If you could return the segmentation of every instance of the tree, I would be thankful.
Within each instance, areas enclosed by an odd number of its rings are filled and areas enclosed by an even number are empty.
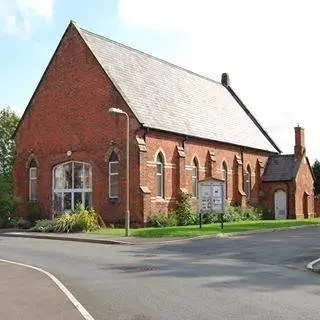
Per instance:
[[[320,194],[320,161],[318,161],[317,158],[312,166],[312,169],[315,177],[314,188],[314,193],[317,194],[315,195]]]
[[[7,226],[11,216],[17,205],[18,201],[13,197],[12,178],[12,170],[15,152],[15,144],[12,136],[16,128],[19,121],[19,117],[8,107],[0,110],[0,227],[4,227]]]
[[[0,110],[0,175],[3,178],[10,179],[12,175],[12,168],[14,159],[15,149],[15,144],[12,136],[16,128],[19,121],[17,114],[8,107]]]

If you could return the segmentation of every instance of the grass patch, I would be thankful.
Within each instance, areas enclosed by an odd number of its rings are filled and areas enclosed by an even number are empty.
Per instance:
[[[320,224],[320,218],[313,218],[315,219],[297,220],[275,220],[247,221],[224,223],[224,228],[222,232],[219,223],[203,225],[201,230],[198,225],[157,228],[140,228],[131,230],[131,235],[135,237],[192,237],[204,235],[211,235],[223,232],[224,233],[241,232],[266,229],[289,227],[293,226],[314,225]],[[124,229],[118,228],[103,228],[94,232],[102,235],[117,236],[124,236]]]

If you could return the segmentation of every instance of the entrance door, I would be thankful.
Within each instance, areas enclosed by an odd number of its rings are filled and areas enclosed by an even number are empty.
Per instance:
[[[287,215],[287,196],[285,191],[281,190],[277,190],[274,195],[275,214],[275,219],[286,219]]]

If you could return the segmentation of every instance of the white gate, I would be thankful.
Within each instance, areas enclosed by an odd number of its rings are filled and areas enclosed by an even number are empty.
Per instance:
[[[286,219],[287,215],[287,195],[285,191],[281,190],[277,190],[274,195],[275,214],[275,219]]]

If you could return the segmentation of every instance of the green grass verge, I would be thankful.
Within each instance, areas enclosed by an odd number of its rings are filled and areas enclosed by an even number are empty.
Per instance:
[[[288,227],[295,226],[311,225],[320,224],[320,218],[314,218],[316,219],[296,220],[276,220],[248,221],[224,223],[224,228],[222,232],[219,223],[213,224],[207,224],[202,226],[200,230],[198,225],[160,228],[147,228],[131,229],[131,235],[135,237],[191,237],[221,233],[243,232],[247,231],[267,229]],[[117,236],[124,236],[124,229],[118,228],[103,228],[94,232],[102,235]]]

